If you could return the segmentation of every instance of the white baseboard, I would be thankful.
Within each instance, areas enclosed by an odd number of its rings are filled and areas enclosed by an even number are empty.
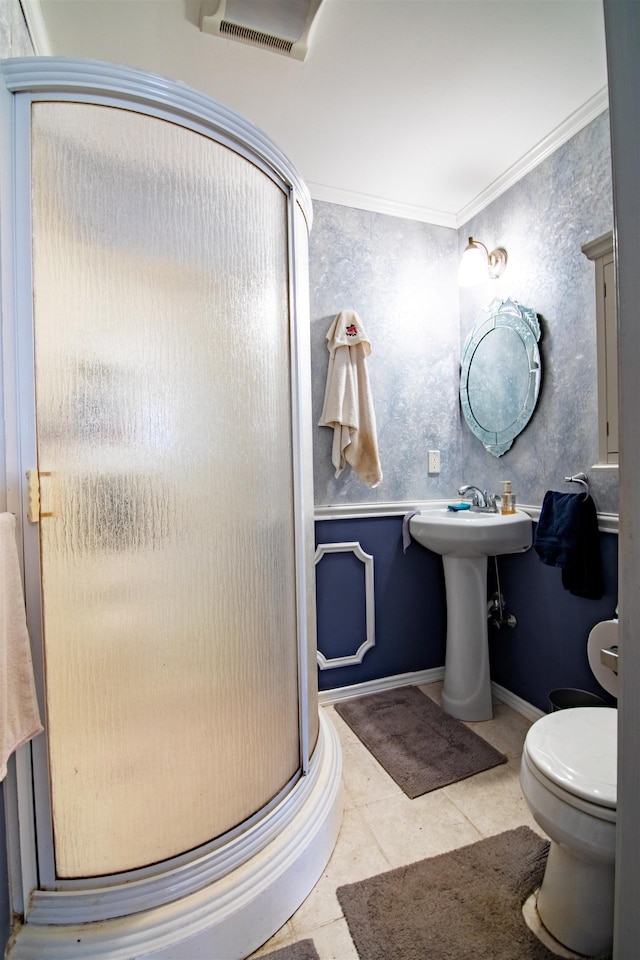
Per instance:
[[[492,694],[499,700],[524,717],[534,722],[544,716],[545,712],[541,710],[494,682],[491,683]]]
[[[350,699],[370,694],[401,687],[435,682],[444,678],[444,666],[427,670],[401,674],[319,692],[319,705],[323,706]]]
[[[318,693],[320,707],[378,692],[406,686],[432,683],[444,679],[444,667],[438,667],[427,670],[401,674],[324,691]],[[543,716],[544,712],[496,683],[492,682],[492,693],[496,698],[527,719],[533,722]]]

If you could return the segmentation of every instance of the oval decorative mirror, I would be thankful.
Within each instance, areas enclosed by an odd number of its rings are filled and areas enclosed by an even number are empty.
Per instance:
[[[530,420],[537,402],[541,380],[541,362],[538,344],[541,333],[538,317],[534,310],[522,306],[511,300],[500,301],[496,299],[488,308],[465,342],[462,355],[460,393],[462,410],[468,426],[492,455],[499,457],[505,453]]]

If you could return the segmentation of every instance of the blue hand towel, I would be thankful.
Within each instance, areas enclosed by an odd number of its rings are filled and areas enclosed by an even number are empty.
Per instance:
[[[535,536],[534,548],[544,563],[553,566],[565,567],[574,559],[579,537],[580,502],[583,498],[583,494],[564,494],[548,490],[544,498]]]
[[[589,496],[581,500],[579,507],[578,530],[578,539],[577,546],[571,561],[562,569],[562,584],[573,595],[593,599],[600,599],[604,591],[601,556],[600,539],[595,504]]]
[[[534,541],[534,548],[544,563],[562,568],[562,585],[574,595],[596,599],[602,597],[603,589],[600,544],[595,505],[591,497],[580,494],[565,494],[549,491],[545,495]]]

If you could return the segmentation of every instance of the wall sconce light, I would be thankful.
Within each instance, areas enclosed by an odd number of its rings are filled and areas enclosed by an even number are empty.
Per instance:
[[[507,252],[502,248],[497,248],[490,252],[484,244],[469,237],[469,241],[463,253],[461,262],[459,267],[458,280],[460,286],[471,286],[486,282],[487,279],[497,279],[504,271],[507,261]]]

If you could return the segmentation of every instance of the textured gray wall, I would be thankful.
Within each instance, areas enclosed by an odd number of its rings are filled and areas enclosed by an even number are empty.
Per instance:
[[[512,479],[518,499],[523,503],[540,504],[547,488],[578,492],[579,486],[563,484],[563,477],[583,470],[588,475],[597,507],[601,512],[617,512],[617,471],[594,471],[590,468],[598,461],[597,377],[594,264],[582,254],[580,246],[612,229],[613,220],[608,112],[595,120],[473,219],[459,231],[459,257],[470,234],[490,247],[504,246],[510,259],[503,277],[483,287],[460,289],[460,322],[462,343],[491,297],[489,289],[502,299],[511,298],[535,310],[541,319],[542,384],[538,406],[528,426],[505,455],[496,460],[464,425],[461,443],[464,478],[498,490],[500,479]]]
[[[580,488],[563,484],[563,477],[582,470],[588,474],[599,511],[617,513],[617,472],[590,470],[598,457],[595,300],[594,265],[581,253],[581,245],[613,228],[608,116],[605,112],[458,231],[316,201],[310,251],[313,404],[316,425],[321,412],[328,358],[324,336],[337,311],[348,308],[358,311],[374,348],[368,361],[384,480],[372,491],[347,468],[338,480],[332,475],[330,429],[314,426],[314,475],[316,505],[409,501],[454,496],[458,485],[468,481],[498,492],[501,479],[511,479],[519,502],[539,506],[548,487],[576,492]],[[495,297],[515,299],[541,316],[543,377],[539,405],[527,428],[500,459],[490,455],[468,429],[461,416],[458,395],[461,345],[484,309]],[[491,247],[504,245],[510,258],[504,277],[476,288],[459,289],[456,278],[458,260],[470,234]],[[427,475],[427,450],[440,449],[443,468],[439,478]]]
[[[314,475],[316,504],[332,504],[433,499],[448,496],[459,480],[460,434],[458,419],[459,308],[456,282],[457,234],[451,229],[316,201],[310,243],[312,381],[314,421],[316,426],[322,409],[328,362],[326,333],[335,315],[342,309],[356,310],[372,343],[372,353],[367,362],[376,415],[383,479],[379,486],[371,490],[347,467],[337,480],[331,462],[332,430],[314,426]],[[442,471],[439,477],[427,476],[427,450],[438,449],[442,452]]]
[[[18,0],[0,0],[0,59],[23,56],[32,56],[34,52],[21,9]]]

